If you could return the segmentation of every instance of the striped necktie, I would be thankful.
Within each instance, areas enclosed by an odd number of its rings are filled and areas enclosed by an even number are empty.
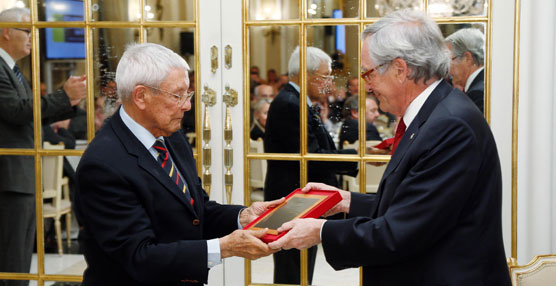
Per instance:
[[[194,204],[194,200],[191,196],[188,190],[184,180],[179,174],[174,164],[162,139],[157,139],[153,145],[153,146],[158,152],[157,161],[166,172],[172,180],[184,194],[186,198],[192,206]]]
[[[16,75],[16,76],[21,84],[24,85],[24,79],[22,74],[18,66],[16,65],[15,64],[13,70]]]

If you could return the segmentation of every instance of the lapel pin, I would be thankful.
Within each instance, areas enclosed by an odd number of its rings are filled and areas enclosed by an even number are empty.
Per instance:
[[[415,133],[412,133],[410,137],[410,139],[411,141],[414,137]]]

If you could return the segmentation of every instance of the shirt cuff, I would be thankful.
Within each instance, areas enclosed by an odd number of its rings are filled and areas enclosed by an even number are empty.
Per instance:
[[[240,216],[242,212],[243,211],[247,208],[245,207],[239,211],[237,218],[237,223],[238,229],[242,229],[243,227],[241,225],[240,220]]]
[[[222,263],[219,239],[210,239],[212,240],[207,240],[207,249],[208,253],[207,258],[207,264],[208,268],[211,268]]]
[[[327,221],[326,219],[322,225],[321,224],[320,233],[320,240],[322,244],[322,233],[324,226],[324,225]]]

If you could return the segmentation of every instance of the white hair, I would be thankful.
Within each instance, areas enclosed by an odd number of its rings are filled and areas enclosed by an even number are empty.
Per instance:
[[[261,98],[255,103],[254,110],[258,112],[260,112],[263,107],[267,104],[271,104],[272,100],[268,98]]]
[[[0,22],[22,22],[23,15],[24,16],[30,16],[30,10],[27,8],[20,8],[14,7],[16,8],[12,8],[4,10],[0,13]],[[2,32],[2,28],[0,28],[0,33]]]
[[[433,77],[445,78],[448,75],[450,67],[450,52],[444,43],[442,34],[437,24],[428,16],[424,12],[405,9],[399,10],[387,15],[365,29],[363,33],[363,39],[369,42],[369,54],[371,58],[376,65],[387,64],[397,58],[403,59],[412,71],[409,78],[417,81],[423,78],[427,80]],[[385,65],[377,71],[382,74],[389,65]]]
[[[473,28],[464,28],[466,29],[461,29],[455,32],[446,38],[446,42],[452,44],[452,51],[454,56],[461,58],[466,51],[468,51],[471,53],[474,63],[478,65],[484,65],[484,48],[485,40],[484,35],[479,29]]]
[[[330,66],[332,62],[330,56],[320,49],[315,47],[308,46],[306,50],[306,64],[308,72],[313,72],[317,70],[322,63],[326,63]],[[300,69],[300,50],[299,46],[297,46],[290,57],[288,64],[288,76],[294,76],[299,75]]]
[[[117,86],[117,91],[120,98],[124,101],[129,99],[135,86],[142,84],[159,87],[168,74],[173,69],[178,69],[183,68],[187,72],[189,66],[183,58],[171,50],[163,46],[152,43],[144,43],[142,44],[134,44],[128,45],[117,67],[115,79]]]

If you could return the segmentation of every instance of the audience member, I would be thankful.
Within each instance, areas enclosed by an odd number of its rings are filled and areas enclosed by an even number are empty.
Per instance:
[[[265,128],[268,114],[269,106],[270,108],[271,99],[267,98],[260,98],[256,103],[254,109],[254,118],[253,123],[251,127],[250,134],[250,138],[253,140],[258,140],[259,138],[264,139]]]
[[[355,95],[348,98],[345,103],[345,120],[342,125],[339,138],[340,144],[340,149],[347,142],[352,144],[359,139],[359,115],[358,111],[359,101],[359,96]],[[379,115],[377,102],[375,97],[367,96],[366,99],[365,113],[366,119],[366,140],[382,140],[376,127],[374,124]]]
[[[264,78],[263,80],[260,76],[260,71],[258,67],[256,66],[252,66],[250,69],[250,94],[254,94],[254,88],[258,85],[265,83]]]
[[[347,88],[346,97],[349,97],[353,95],[358,95],[359,93],[359,77],[351,77],[353,78],[349,78],[346,84],[346,90]]]
[[[299,47],[296,47],[289,60],[288,69],[290,81],[271,103],[268,116],[264,141],[264,149],[266,153],[300,153],[300,89],[299,85],[300,61]],[[313,47],[307,47],[306,54],[307,71],[306,75],[307,85],[307,152],[312,153],[326,153],[357,154],[354,149],[337,151],[330,135],[324,127],[318,112],[310,108],[312,104],[317,103],[326,95],[327,86],[331,84],[331,58],[320,49]],[[268,160],[268,164],[264,190],[265,200],[271,200],[285,196],[300,186],[300,170],[298,161]],[[283,284],[300,284],[300,253],[296,249],[274,253],[274,283]],[[344,172],[354,175],[357,173],[357,162],[350,162],[311,161],[308,165],[308,181],[325,182],[331,185],[337,185],[336,174]],[[316,247],[308,249],[308,265],[309,285],[312,281],[316,252]]]
[[[473,101],[480,111],[484,113],[484,57],[485,41],[483,33],[479,30],[475,28],[461,29],[447,37],[445,41],[452,54],[452,61],[450,71],[450,75],[452,79],[452,84],[460,89],[463,87],[462,91]]]
[[[35,162],[33,156],[0,156],[0,272],[13,272],[28,273],[31,265],[31,260],[35,238]],[[0,148],[34,148],[33,100],[32,90],[16,64],[17,61],[29,55],[31,51],[31,30],[27,28],[15,28],[1,27],[0,32],[0,131]],[[64,83],[63,88],[40,98],[42,123],[46,125],[59,120],[70,118],[75,115],[76,107],[86,95],[85,76],[72,76]],[[12,8],[0,12],[0,22],[30,22],[30,10],[23,8]],[[17,280],[0,281],[1,285],[27,285],[29,281]]]

